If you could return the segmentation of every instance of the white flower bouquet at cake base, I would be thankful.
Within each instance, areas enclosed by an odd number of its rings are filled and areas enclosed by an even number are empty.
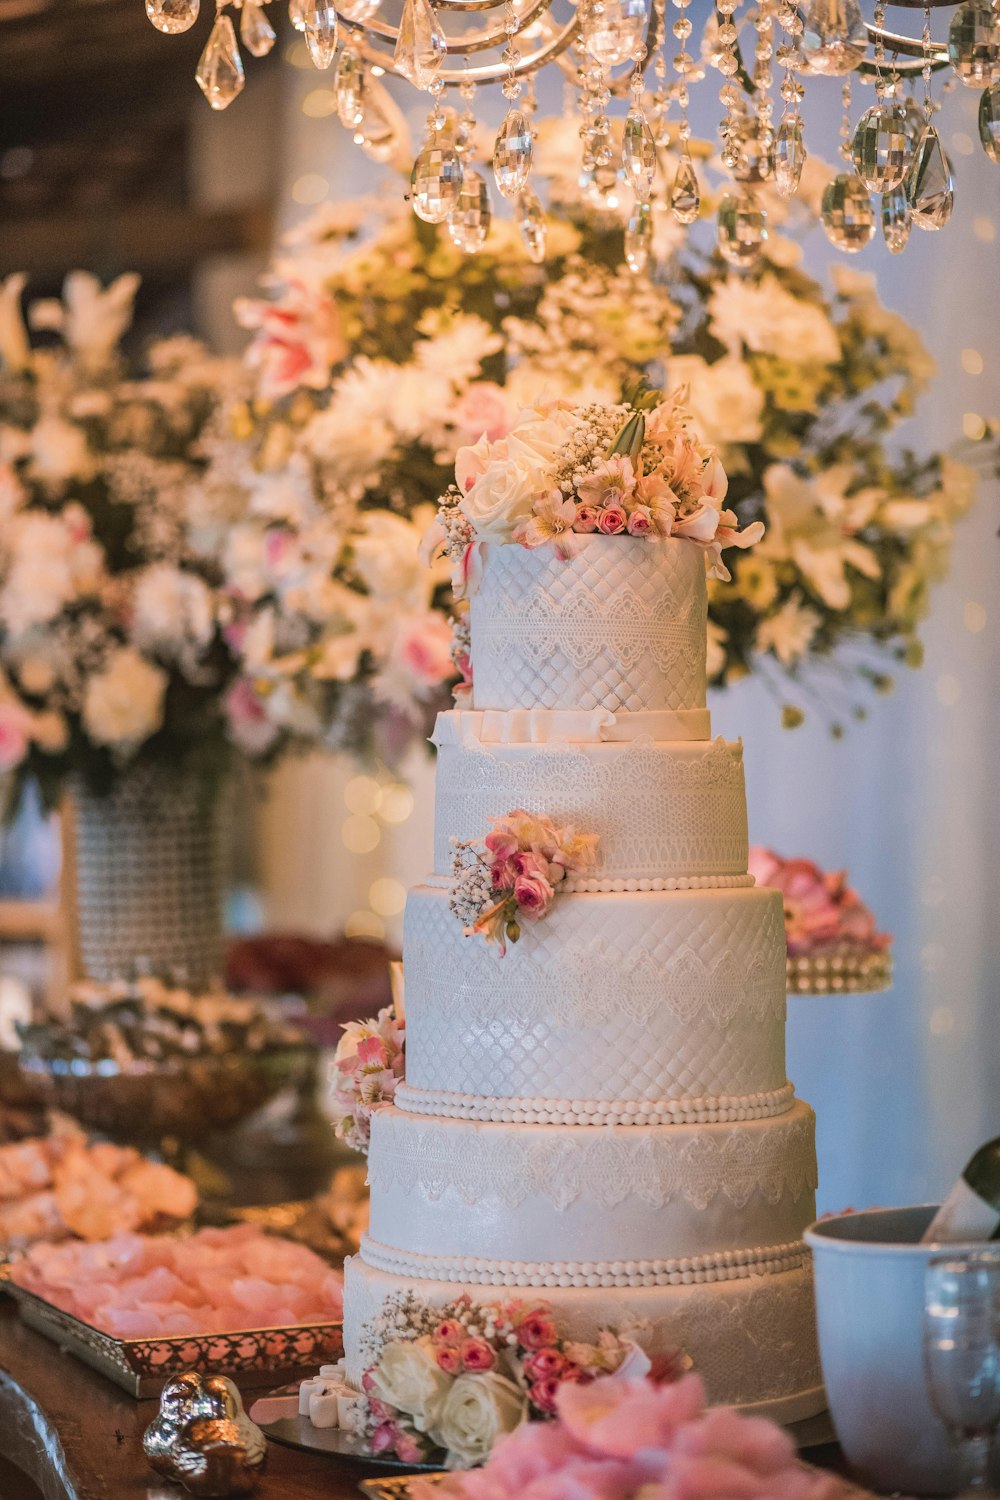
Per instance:
[[[442,1462],[449,1469],[467,1469],[486,1462],[498,1440],[528,1421],[551,1420],[563,1384],[586,1384],[612,1372],[623,1378],[646,1376],[651,1363],[637,1345],[604,1329],[592,1345],[562,1337],[545,1302],[520,1299],[474,1303],[466,1294],[443,1306],[432,1307],[411,1294],[387,1303],[366,1333],[372,1356],[361,1382],[368,1401],[361,1428],[373,1454],[391,1453],[406,1463]],[[659,1372],[662,1379],[675,1378],[685,1366],[682,1356]]]

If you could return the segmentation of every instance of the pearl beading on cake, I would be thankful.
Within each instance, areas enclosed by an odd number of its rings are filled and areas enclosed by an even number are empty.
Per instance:
[[[396,1104],[407,1112],[452,1118],[505,1123],[601,1125],[714,1124],[773,1117],[789,1111],[795,1097],[791,1083],[778,1090],[742,1096],[654,1101],[558,1100],[534,1098],[496,1098],[416,1088],[404,1083],[397,1089]]]
[[[699,1285],[745,1279],[796,1269],[805,1262],[808,1252],[800,1241],[772,1247],[724,1251],[699,1256],[648,1260],[522,1262],[469,1256],[431,1256],[397,1250],[365,1236],[362,1240],[362,1257],[368,1265],[393,1274],[476,1285],[547,1287],[629,1287]]]
[[[755,877],[749,874],[685,876],[642,879],[601,879],[596,877],[564,880],[559,893],[636,893],[720,889],[745,889],[755,885]],[[440,889],[449,889],[451,878],[438,874],[425,876],[424,885]]]

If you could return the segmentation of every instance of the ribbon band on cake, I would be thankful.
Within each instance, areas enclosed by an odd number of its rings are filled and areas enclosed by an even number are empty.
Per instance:
[[[468,709],[447,711],[438,716],[431,741],[439,748],[444,745],[579,743],[629,743],[641,741],[701,741],[710,739],[710,712],[705,708],[619,712],[599,709],[585,710],[529,708],[524,709],[491,710]]]

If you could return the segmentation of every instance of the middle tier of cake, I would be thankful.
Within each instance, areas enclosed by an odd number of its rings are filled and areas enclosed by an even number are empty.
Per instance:
[[[571,893],[558,896],[544,922],[533,925],[501,956],[495,947],[465,936],[444,887],[422,886],[409,893],[404,938],[407,1023],[406,1077],[396,1096],[407,1111],[457,1118],[540,1122],[649,1124],[750,1119],[778,1115],[789,1108],[793,1094],[785,1073],[785,944],[781,896],[773,891],[752,887],[641,893]]]

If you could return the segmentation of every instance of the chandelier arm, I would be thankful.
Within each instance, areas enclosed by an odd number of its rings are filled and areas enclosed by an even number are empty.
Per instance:
[[[580,27],[575,18],[539,46],[521,57],[514,69],[514,76],[524,76],[536,71],[550,61],[559,59],[573,43]],[[486,84],[500,81],[510,75],[509,64],[500,61],[464,68],[442,68],[435,76],[447,86],[460,86],[464,83]],[[370,39],[373,28],[371,22],[361,23],[351,22],[344,18],[344,25],[361,40],[361,51],[366,60],[379,66],[395,76],[400,76],[393,65],[391,49],[384,51],[373,45]],[[388,43],[395,43],[392,28],[380,26],[378,35]],[[547,8],[546,0],[540,0],[528,14],[533,17]],[[476,49],[464,43],[460,51],[486,50],[490,44],[481,42]],[[459,52],[458,48],[449,44],[449,52]]]
[[[916,39],[865,23],[870,40],[875,43],[880,40],[886,51],[904,57],[919,60],[919,66],[923,66],[925,51],[922,40]],[[934,69],[949,65],[948,51],[946,44],[933,42],[927,54]],[[860,67],[871,67],[871,64],[862,63]]]
[[[494,31],[479,31],[447,42],[447,53],[454,57],[505,46],[508,39],[505,29],[501,26]],[[353,21],[337,12],[343,25],[354,34],[367,38],[376,35],[393,50],[398,37],[399,29],[372,18],[364,22]],[[522,13],[520,25],[522,31],[548,10],[549,0],[534,0]],[[497,78],[505,77],[508,70],[506,66],[498,64]],[[573,35],[578,28],[578,23],[575,19],[567,25]],[[489,6],[476,4],[475,9],[495,9],[494,2],[490,0]],[[379,53],[375,59],[380,65],[385,65],[385,54]],[[445,73],[439,73],[438,77],[445,77]],[[526,69],[518,68],[519,73]]]

